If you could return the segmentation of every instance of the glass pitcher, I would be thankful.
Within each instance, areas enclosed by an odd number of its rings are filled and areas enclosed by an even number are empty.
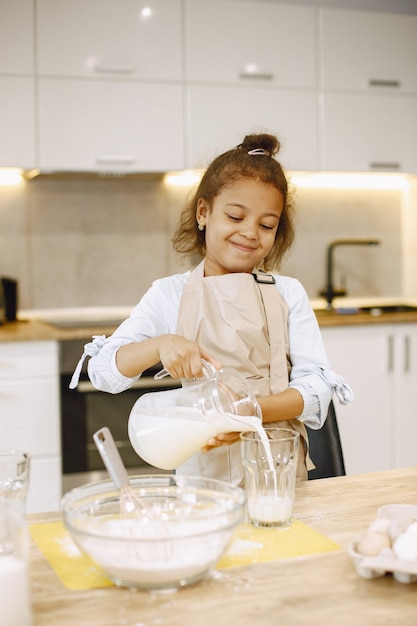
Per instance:
[[[144,394],[136,402],[129,416],[128,431],[130,441],[137,454],[149,464],[164,470],[174,470],[207,444],[208,440],[220,433],[235,432],[257,431],[261,425],[262,416],[260,407],[245,378],[236,370],[229,368],[216,370],[212,364],[203,361],[203,378],[182,381],[182,388]],[[161,378],[164,374],[163,370],[157,377]]]

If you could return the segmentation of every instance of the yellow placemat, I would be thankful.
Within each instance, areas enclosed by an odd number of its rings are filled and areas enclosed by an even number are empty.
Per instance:
[[[285,559],[339,550],[341,546],[307,526],[301,522],[294,520],[291,526],[285,529],[273,528],[255,528],[246,524],[239,526],[235,532],[230,547],[218,564],[217,568],[224,568],[240,566],[276,560]]]
[[[111,580],[104,576],[100,568],[96,566],[92,560],[81,552],[64,526],[62,522],[53,522],[30,525],[29,529],[31,536],[65,587],[72,590],[83,590],[114,585]]]
[[[217,568],[221,569],[321,553],[340,549],[339,545],[300,522],[295,520],[288,529],[263,529],[244,524],[236,529],[229,548],[218,564]],[[108,586],[113,584],[92,561],[80,551],[61,521],[31,525],[29,529],[33,539],[64,586],[72,590],[90,589]]]

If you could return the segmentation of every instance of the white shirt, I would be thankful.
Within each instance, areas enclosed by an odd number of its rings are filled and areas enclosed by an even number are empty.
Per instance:
[[[352,391],[343,379],[332,371],[324,348],[318,324],[307,295],[301,283],[296,279],[275,274],[276,287],[288,305],[289,358],[292,365],[290,373],[290,387],[297,389],[302,395],[304,402],[304,409],[299,419],[312,428],[317,429],[321,427],[326,417],[329,403],[334,391],[343,405],[353,399]],[[175,334],[180,302],[184,286],[189,277],[190,271],[156,280],[133,310],[129,318],[122,323],[110,337],[95,337],[93,341],[85,346],[85,350],[73,378],[71,388],[76,386],[83,361],[86,356],[91,356],[88,366],[88,374],[96,389],[112,393],[118,393],[130,387],[139,377],[129,378],[120,373],[116,364],[116,352],[121,345],[145,340],[149,338],[166,334]]]

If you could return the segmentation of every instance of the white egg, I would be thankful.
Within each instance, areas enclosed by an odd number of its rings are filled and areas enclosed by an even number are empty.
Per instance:
[[[412,535],[417,535],[417,522],[412,522],[408,527],[406,531],[407,534]]]
[[[417,560],[417,535],[413,534],[403,533],[396,539],[393,546],[393,550],[396,557],[401,560],[408,561],[412,561]]]
[[[396,519],[391,521],[388,529],[387,533],[390,538],[393,544],[397,537],[404,533],[407,527],[407,523],[402,519]]]
[[[382,519],[378,519],[373,522],[369,524],[368,531],[374,531],[378,532],[387,533],[387,531],[390,525],[390,520],[381,518]]]
[[[387,535],[384,533],[376,531],[368,530],[363,536],[359,542],[357,546],[357,551],[364,556],[375,556],[379,554],[381,550],[385,549],[390,547],[390,541]]]

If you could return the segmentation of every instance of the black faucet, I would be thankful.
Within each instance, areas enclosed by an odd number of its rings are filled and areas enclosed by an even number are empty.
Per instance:
[[[346,295],[346,289],[338,289],[333,286],[333,252],[336,247],[344,245],[353,245],[351,246],[361,245],[374,246],[379,245],[380,241],[376,239],[339,239],[331,241],[327,249],[326,278],[326,286],[325,290],[320,291],[320,295],[326,298],[327,302],[326,310],[332,310],[332,302],[335,297]]]

